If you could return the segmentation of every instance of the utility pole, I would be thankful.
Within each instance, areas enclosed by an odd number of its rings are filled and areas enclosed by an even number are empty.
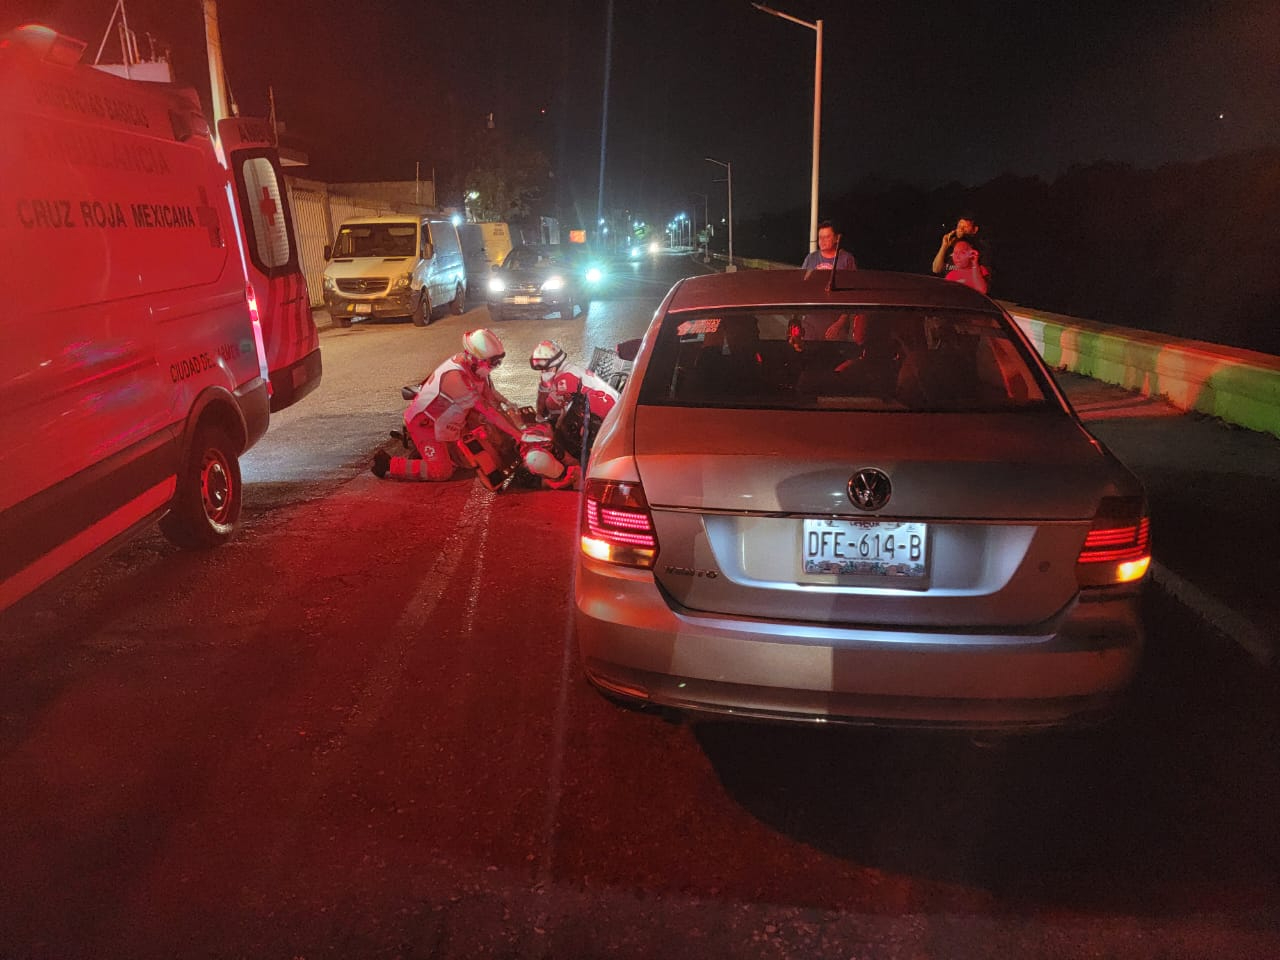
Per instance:
[[[203,7],[211,86],[211,101],[215,131],[218,120],[228,119],[231,115],[228,104],[227,88],[221,46],[216,0],[202,0]]]
[[[726,272],[736,272],[737,268],[733,258],[733,218],[732,195],[732,161],[723,161],[712,158],[706,156],[705,160],[726,169],[727,173],[728,204],[727,211],[728,237],[728,257],[729,261],[726,267]]]
[[[813,30],[816,35],[816,42],[814,76],[814,98],[812,136],[811,203],[811,213],[809,235],[810,252],[817,249],[816,233],[818,220],[820,132],[823,48],[823,19],[810,22],[779,11],[757,2],[753,2],[753,6],[762,12]]]
[[[597,228],[603,216],[605,181],[609,93],[611,67],[613,20],[613,0],[608,0],[606,11],[606,28],[602,107],[598,197],[596,214]]]

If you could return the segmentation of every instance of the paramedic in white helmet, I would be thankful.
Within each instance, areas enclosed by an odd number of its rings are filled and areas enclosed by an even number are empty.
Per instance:
[[[422,383],[416,396],[405,409],[403,417],[406,431],[421,456],[421,462],[403,457],[390,457],[382,450],[375,457],[373,472],[379,476],[391,476],[398,479],[449,480],[457,466],[452,447],[470,427],[468,421],[473,410],[499,430],[519,441],[522,429],[508,411],[511,406],[492,384],[490,375],[503,361],[506,351],[493,331],[481,328],[464,334],[462,351],[445,360]]]
[[[591,415],[603,419],[617,402],[620,396],[617,390],[599,376],[580,365],[569,362],[566,353],[556,341],[543,340],[534,349],[530,358],[530,366],[539,373],[540,379],[537,393],[536,410],[539,418],[554,421],[581,387],[586,392]]]
[[[558,460],[546,464],[540,451],[524,444],[526,431],[514,406],[492,385],[491,374],[505,359],[505,350],[499,338],[490,330],[482,328],[463,334],[463,350],[442,362],[422,384],[404,412],[405,430],[422,458],[391,457],[381,449],[374,457],[373,472],[380,477],[442,481],[452,478],[458,464],[455,454],[457,442],[472,426],[473,413],[512,438],[520,447],[526,466],[553,486],[558,484],[571,485],[575,479]]]

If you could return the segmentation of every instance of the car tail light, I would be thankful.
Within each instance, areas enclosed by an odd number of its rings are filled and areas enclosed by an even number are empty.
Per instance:
[[[641,484],[593,479],[586,483],[580,545],[583,553],[595,559],[617,564],[647,569],[652,568],[657,554],[657,541],[651,514]]]
[[[1082,587],[1102,586],[1135,582],[1144,578],[1150,565],[1150,521],[1141,497],[1108,497],[1102,499],[1077,561],[1077,580]]]

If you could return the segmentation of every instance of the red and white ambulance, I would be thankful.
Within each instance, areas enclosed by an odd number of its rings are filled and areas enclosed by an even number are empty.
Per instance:
[[[79,62],[85,44],[32,25],[0,36],[0,283],[6,306],[0,313],[0,609],[159,519],[166,536],[183,547],[213,547],[234,535],[243,502],[238,458],[266,432],[270,413],[314,388],[321,374],[317,333],[310,315],[277,161],[266,143],[234,135],[221,161],[198,97],[191,89],[117,78]]]

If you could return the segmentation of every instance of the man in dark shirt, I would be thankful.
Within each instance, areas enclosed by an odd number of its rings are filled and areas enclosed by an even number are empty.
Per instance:
[[[944,276],[955,266],[951,256],[955,244],[962,240],[968,243],[977,250],[985,263],[990,259],[986,256],[988,252],[978,238],[979,228],[974,218],[968,215],[959,217],[955,228],[943,235],[939,248],[933,260],[931,270],[936,275]]]

